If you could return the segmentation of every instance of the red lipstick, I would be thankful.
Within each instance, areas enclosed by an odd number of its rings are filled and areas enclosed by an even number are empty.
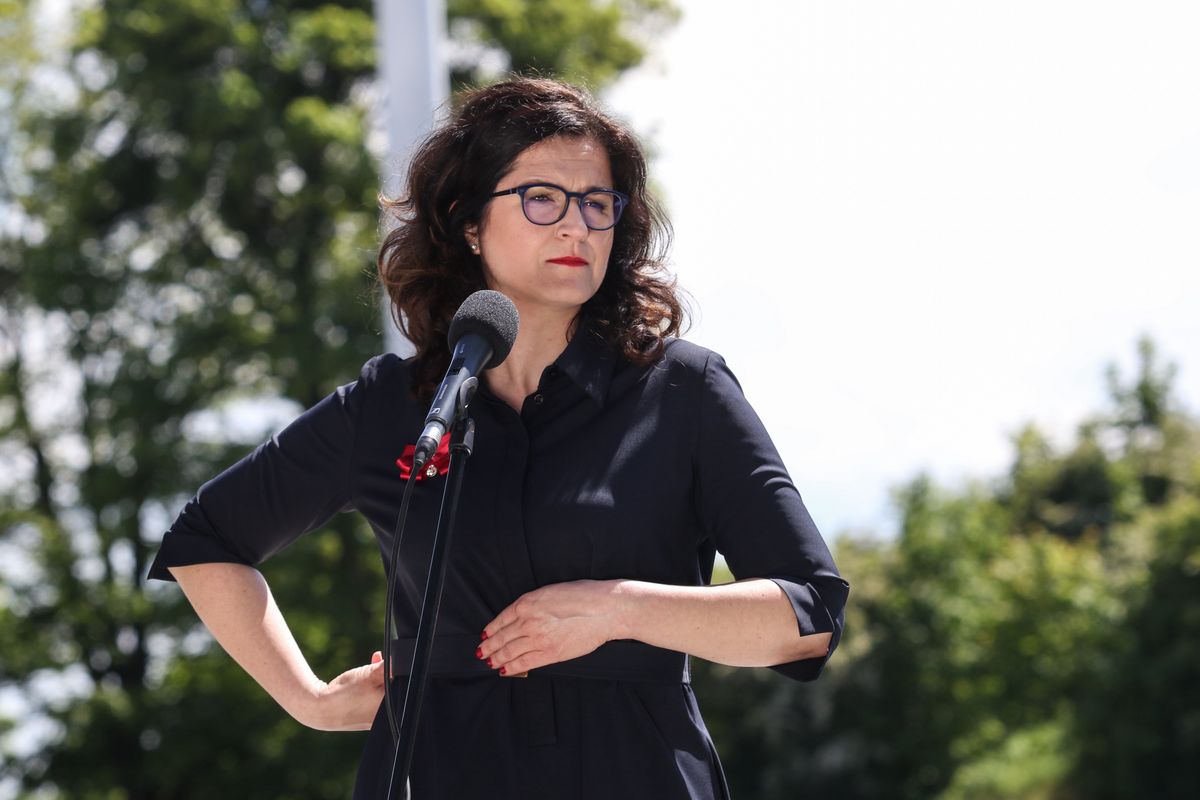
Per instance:
[[[550,263],[557,263],[569,266],[585,266],[589,263],[584,259],[572,256],[550,259]]]

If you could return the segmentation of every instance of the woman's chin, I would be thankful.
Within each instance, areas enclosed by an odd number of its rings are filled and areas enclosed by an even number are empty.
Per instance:
[[[593,287],[558,287],[542,286],[533,291],[521,291],[511,290],[507,291],[503,288],[496,289],[509,297],[518,308],[519,313],[532,314],[551,312],[574,313],[595,294]]]

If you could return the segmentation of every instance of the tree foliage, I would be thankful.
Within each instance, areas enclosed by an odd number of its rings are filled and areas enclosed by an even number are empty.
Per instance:
[[[1170,392],[1174,366],[1162,367],[1152,343],[1141,341],[1138,372],[1128,385],[1110,368],[1111,408],[1082,422],[1075,441],[1060,452],[1031,424],[1014,435],[1014,464],[1003,479],[948,490],[920,475],[894,493],[903,525],[896,540],[840,540],[836,560],[852,585],[845,638],[821,680],[812,685],[791,684],[761,672],[700,665],[697,691],[726,762],[735,796],[776,798],[806,795],[890,799],[1191,797],[1200,790],[1200,698],[1194,680],[1200,649],[1200,423],[1186,414]]]
[[[621,0],[617,2],[581,3],[576,0],[447,0],[452,35],[468,58],[453,64],[452,79],[456,86],[486,82],[498,72],[522,64],[524,70],[555,74],[566,79],[597,87],[607,84],[623,71],[640,63],[647,53],[648,42],[678,20],[679,12],[669,0]],[[493,59],[478,57],[488,54],[498,57]]]
[[[213,644],[176,588],[143,581],[163,530],[191,492],[284,421],[356,375],[361,363],[381,349],[381,325],[372,275],[377,239],[378,164],[367,148],[376,48],[372,3],[110,0],[80,8],[65,48],[32,48],[33,6],[0,0],[0,106],[3,130],[0,253],[0,550],[0,687],[19,700],[18,717],[50,725],[5,742],[0,774],[12,786],[75,798],[344,797],[360,754],[363,737],[310,732],[292,721]],[[328,678],[365,661],[380,639],[383,582],[376,547],[366,524],[345,514],[294,546],[286,561],[263,568],[314,671]],[[643,27],[672,13],[662,0],[558,4],[554,41],[519,21],[549,9],[503,4],[451,7],[452,29],[471,31],[518,70],[530,66],[602,86],[642,57]]]

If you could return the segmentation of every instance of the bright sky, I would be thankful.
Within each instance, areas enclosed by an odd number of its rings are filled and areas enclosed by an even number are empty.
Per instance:
[[[925,469],[946,485],[1003,474],[1012,456],[1009,435],[1031,419],[1065,443],[1079,420],[1105,403],[1104,365],[1114,360],[1130,375],[1138,335],[1148,332],[1180,370],[1177,393],[1193,411],[1200,411],[1200,42],[1200,5],[1187,2],[794,2],[677,0],[685,16],[648,62],[605,95],[610,107],[650,139],[659,154],[652,168],[675,224],[674,268],[700,310],[689,338],[724,354],[771,433],[817,523],[829,538],[849,528],[894,534],[888,490]]]

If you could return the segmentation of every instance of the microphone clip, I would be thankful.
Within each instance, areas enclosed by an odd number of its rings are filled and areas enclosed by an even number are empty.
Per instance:
[[[417,473],[421,470],[436,451],[448,428],[440,419],[432,419],[425,427],[414,448],[413,472]],[[470,376],[460,384],[455,400],[455,408],[450,416],[450,428],[467,416],[470,403],[478,388],[478,379],[474,376]],[[474,429],[472,424],[470,431],[472,441]]]

